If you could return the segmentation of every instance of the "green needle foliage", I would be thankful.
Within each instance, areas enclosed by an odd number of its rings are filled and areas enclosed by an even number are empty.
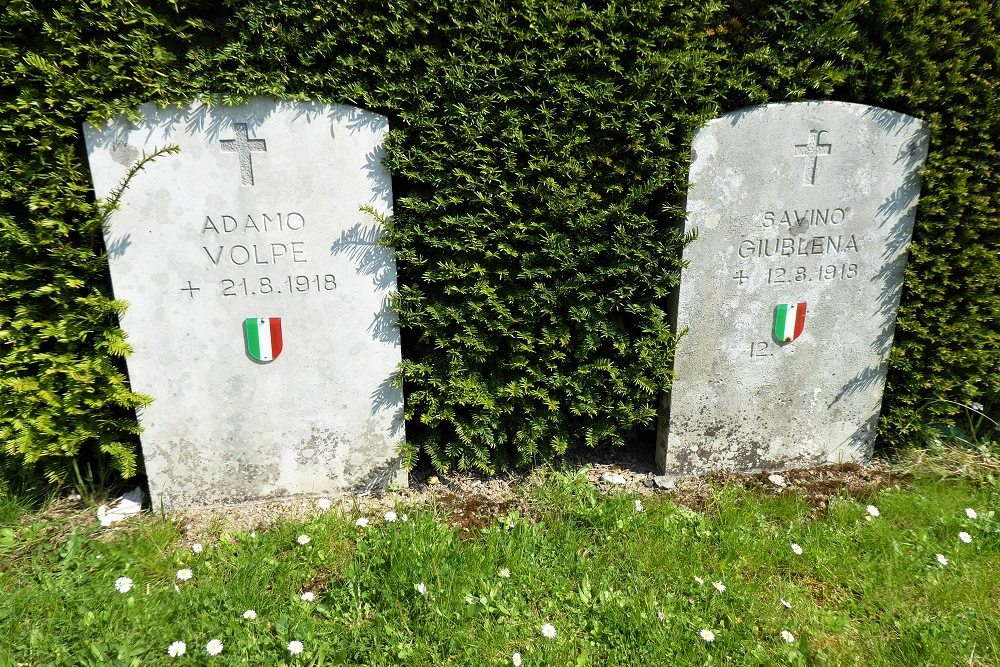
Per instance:
[[[670,386],[669,294],[678,282],[690,137],[707,118],[750,104],[797,99],[833,99],[877,105],[923,118],[931,124],[931,146],[890,373],[882,432],[894,443],[953,419],[972,400],[993,407],[1000,397],[1000,325],[998,198],[998,8],[990,0],[872,0],[868,2],[657,0],[597,3],[557,0],[388,2],[269,0],[166,2],[154,0],[10,0],[0,12],[0,438],[7,456],[64,480],[74,457],[102,460],[127,477],[136,471],[135,411],[149,399],[130,392],[121,357],[129,350],[116,318],[125,305],[112,299],[100,231],[102,206],[94,202],[81,145],[81,124],[128,113],[147,100],[170,106],[202,98],[229,105],[256,95],[355,104],[390,116],[387,158],[397,200],[385,239],[398,253],[400,290],[394,302],[402,327],[409,441],[402,454],[411,465],[422,451],[437,466],[492,470],[549,459],[574,446],[622,441],[653,426],[658,395]]]

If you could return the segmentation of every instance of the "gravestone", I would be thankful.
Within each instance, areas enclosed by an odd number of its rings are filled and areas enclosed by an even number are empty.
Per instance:
[[[406,484],[395,448],[403,440],[402,393],[389,382],[400,360],[399,333],[386,297],[395,286],[395,265],[391,251],[378,245],[379,216],[392,214],[391,180],[381,163],[387,118],[353,107],[255,99],[242,106],[222,107],[194,103],[175,110],[141,106],[139,123],[118,118],[98,128],[84,127],[96,196],[109,199],[132,166],[158,148],[176,146],[180,151],[150,160],[132,177],[104,228],[114,293],[129,304],[120,322],[134,351],[126,360],[133,389],[154,398],[150,406],[140,411],[141,443],[154,507],[181,508]]]
[[[672,475],[698,474],[713,470],[752,471],[865,460],[870,455],[881,402],[905,264],[919,193],[919,176],[929,145],[923,121],[876,107],[836,102],[777,103],[740,110],[708,122],[694,137],[685,231],[697,231],[697,239],[685,247],[675,326],[682,335],[675,352],[673,390],[661,404],[656,457],[659,470]]]

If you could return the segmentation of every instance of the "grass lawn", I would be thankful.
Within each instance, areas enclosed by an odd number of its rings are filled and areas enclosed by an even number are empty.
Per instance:
[[[183,540],[184,526],[158,516],[134,518],[110,534],[71,515],[52,518],[21,510],[15,500],[0,501],[0,665],[246,664],[251,665],[512,665],[571,665],[1000,665],[1000,497],[1000,482],[987,473],[943,481],[931,465],[919,464],[909,482],[856,499],[834,497],[820,512],[800,493],[769,494],[732,486],[715,487],[701,512],[687,510],[666,495],[602,494],[579,473],[548,473],[523,488],[522,509],[494,519],[484,528],[465,532],[448,524],[446,508],[433,502],[396,507],[394,522],[379,512],[318,511],[306,521],[283,523],[255,533],[217,531],[198,554]],[[185,642],[185,653],[173,659],[167,651],[173,642]],[[212,639],[223,644],[218,656],[205,651]]]

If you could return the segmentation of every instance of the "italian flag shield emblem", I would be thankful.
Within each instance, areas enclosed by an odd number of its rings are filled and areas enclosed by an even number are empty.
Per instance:
[[[260,362],[271,362],[281,354],[283,344],[281,322],[280,318],[272,317],[270,318],[248,318],[244,320],[243,327],[247,354],[253,359]]]
[[[794,341],[799,337],[804,328],[807,305],[805,301],[793,304],[778,304],[775,309],[773,333],[774,337],[777,341],[785,343]]]

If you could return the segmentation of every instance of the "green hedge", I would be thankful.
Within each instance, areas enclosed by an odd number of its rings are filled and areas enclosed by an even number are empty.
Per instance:
[[[622,441],[652,428],[657,395],[670,386],[667,299],[678,278],[682,208],[692,134],[703,121],[731,109],[770,101],[820,98],[874,104],[929,120],[932,142],[888,386],[882,432],[896,443],[960,409],[938,399],[995,404],[1000,396],[998,185],[998,9],[992,1],[873,0],[869,2],[640,0],[624,3],[553,0],[352,2],[341,0],[204,0],[197,2],[138,0],[9,0],[0,17],[0,431],[6,454],[61,480],[74,457],[102,458],[127,476],[136,472],[135,410],[146,398],[130,393],[121,358],[128,346],[117,328],[100,235],[101,209],[92,199],[79,128],[151,100],[165,104],[219,95],[221,103],[236,103],[252,95],[323,100],[372,108],[392,119],[387,161],[397,198],[388,237],[398,254],[409,442],[404,455],[410,463],[423,451],[436,466],[490,470],[548,459],[575,445]]]

